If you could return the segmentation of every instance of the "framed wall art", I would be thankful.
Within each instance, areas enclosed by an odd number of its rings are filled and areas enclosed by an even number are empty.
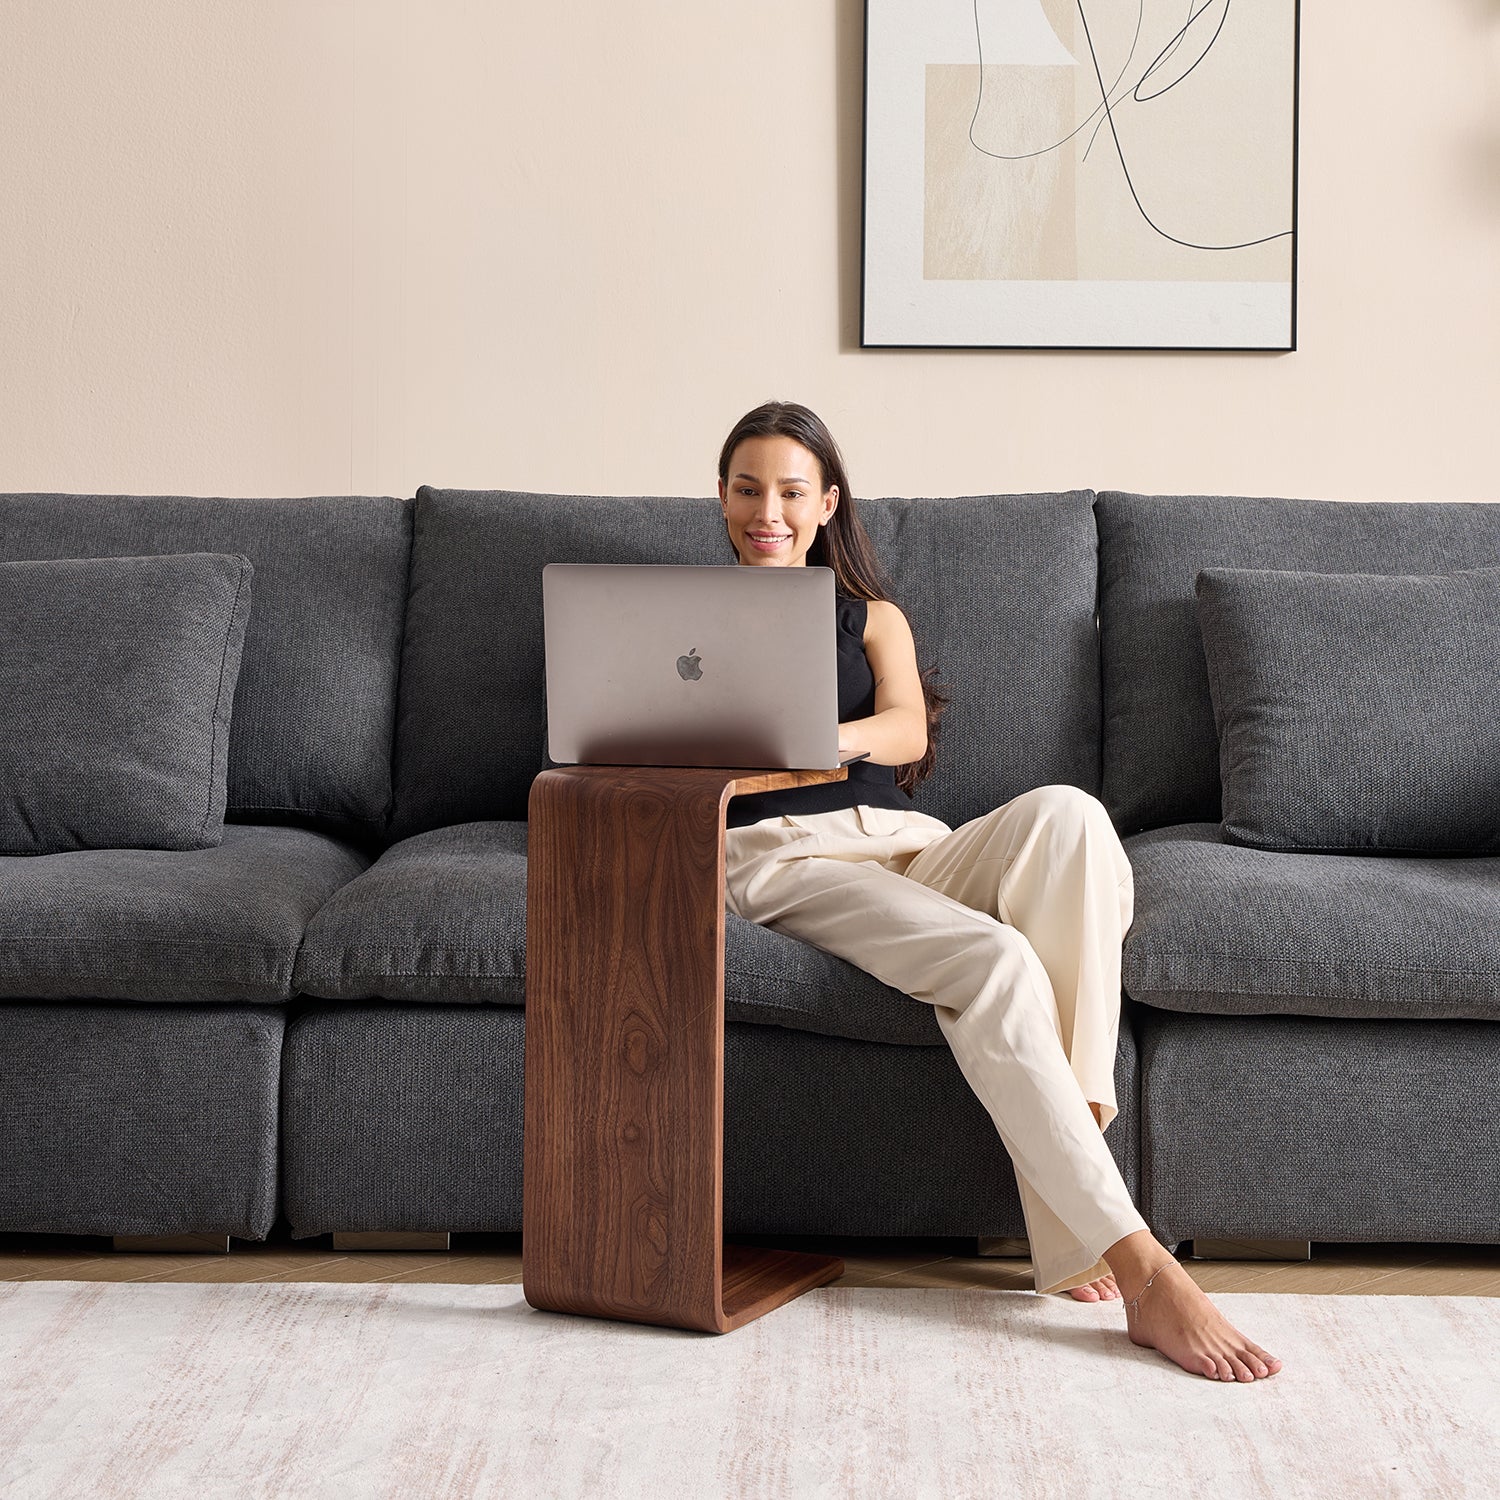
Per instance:
[[[1106,348],[1284,350],[1295,349],[1298,0],[866,0],[861,346],[868,347]]]

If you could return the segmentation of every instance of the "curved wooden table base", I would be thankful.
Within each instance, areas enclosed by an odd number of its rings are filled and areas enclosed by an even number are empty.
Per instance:
[[[528,1304],[544,1309],[714,1332],[729,1332],[844,1272],[840,1258],[723,1243],[724,840],[726,803],[735,795],[847,778],[847,772],[580,766],[543,771],[532,784],[529,805],[523,1176],[523,1289]]]

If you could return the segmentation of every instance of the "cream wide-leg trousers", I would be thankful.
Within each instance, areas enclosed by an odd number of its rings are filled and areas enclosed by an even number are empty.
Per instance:
[[[1033,789],[956,829],[917,811],[861,806],[827,813],[772,818],[726,832],[726,904],[734,913],[832,952],[918,1000],[930,1003],[964,1076],[993,1119],[1015,1169],[1038,1293],[1061,1291],[1110,1274],[1101,1252],[1122,1237],[1145,1227],[1101,1133],[1118,1114],[1113,1078],[1120,1011],[1121,944],[1133,916],[1133,875],[1127,855],[1102,802],[1079,787],[1055,783]],[[1097,1125],[1088,1102],[1101,1106]]]

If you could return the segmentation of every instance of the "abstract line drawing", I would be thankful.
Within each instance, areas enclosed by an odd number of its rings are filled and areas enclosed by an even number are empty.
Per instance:
[[[867,347],[1088,347],[1293,349],[1295,344],[1297,0],[926,0],[867,0],[861,344]]]

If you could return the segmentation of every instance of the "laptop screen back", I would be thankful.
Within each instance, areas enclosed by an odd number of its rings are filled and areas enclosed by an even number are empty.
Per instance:
[[[549,756],[558,763],[824,769],[839,766],[834,575],[827,567],[778,568],[628,564],[549,564],[542,568]]]

